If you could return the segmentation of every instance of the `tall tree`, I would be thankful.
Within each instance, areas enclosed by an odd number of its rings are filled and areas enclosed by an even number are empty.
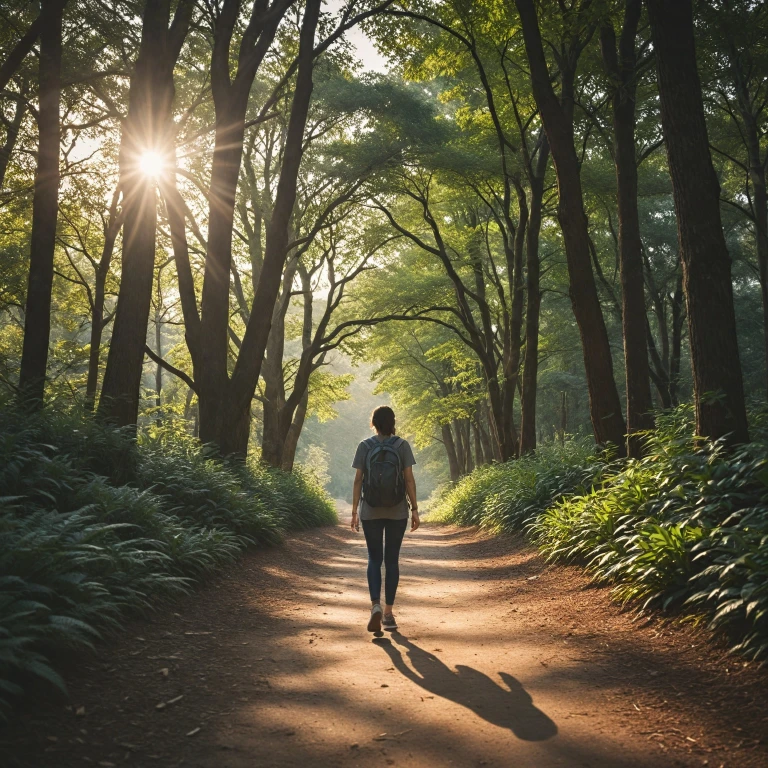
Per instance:
[[[146,166],[148,157],[150,163],[168,164],[173,156],[174,127],[172,117],[174,93],[173,71],[187,35],[194,6],[193,0],[180,0],[171,23],[171,0],[145,0],[140,48],[131,80],[128,102],[128,113],[123,125],[120,153],[120,184],[123,196],[124,222],[121,281],[99,407],[99,416],[120,426],[136,425],[153,281],[157,222],[156,179]]]
[[[642,0],[625,0],[623,20],[618,45],[612,19],[605,17],[600,26],[600,44],[604,66],[609,79],[613,122],[614,160],[616,170],[619,226],[618,239],[622,305],[622,320],[626,379],[627,417],[627,451],[630,456],[640,457],[644,443],[637,433],[653,428],[652,403],[646,334],[646,318],[643,276],[642,246],[638,208],[638,187],[635,139],[635,103],[637,91],[637,81],[643,63],[637,61],[636,38],[642,10]]]
[[[734,310],[730,260],[721,223],[719,195],[720,189],[711,159],[695,50],[692,0],[647,0],[656,60],[662,122],[676,209],[691,353],[697,434],[710,438],[724,438],[735,444],[749,439]]]
[[[45,386],[51,323],[50,318],[60,179],[59,156],[61,133],[60,117],[63,5],[59,0],[44,0],[41,9],[39,74],[38,151],[33,202],[32,225],[30,244],[30,264],[25,313],[24,339],[19,381],[20,396],[27,407],[38,408],[42,406]]]
[[[736,175],[738,183],[735,189],[723,189],[722,198],[746,216],[754,231],[757,274],[760,285],[763,311],[764,351],[766,366],[766,383],[768,387],[768,187],[766,179],[768,171],[768,132],[765,127],[768,107],[768,6],[748,0],[730,0],[702,5],[705,36],[703,58],[708,77],[704,87],[706,97],[724,117],[731,130],[724,136],[710,136],[714,149]]]
[[[520,451],[521,455],[534,450],[536,446],[536,414],[538,383],[539,344],[541,293],[540,277],[541,271],[539,243],[543,214],[543,204],[545,181],[549,158],[549,146],[545,134],[541,134],[535,153],[528,153],[523,142],[523,147],[527,160],[526,165],[531,191],[531,200],[529,220],[526,236],[526,296],[525,349],[523,365],[521,408]]]
[[[625,445],[625,427],[620,399],[614,378],[610,345],[592,270],[590,250],[591,246],[586,215],[584,210],[579,161],[575,150],[573,121],[574,87],[578,58],[595,30],[586,17],[590,2],[581,0],[565,11],[564,25],[566,38],[558,59],[561,94],[559,99],[554,90],[544,51],[536,8],[533,0],[515,0],[520,16],[530,70],[532,88],[541,116],[557,174],[558,188],[558,219],[563,233],[570,280],[570,297],[580,333],[589,393],[591,419],[596,440],[600,443],[614,443],[623,453]]]

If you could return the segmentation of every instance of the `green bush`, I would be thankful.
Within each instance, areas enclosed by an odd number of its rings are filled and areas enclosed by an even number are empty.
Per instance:
[[[447,521],[484,526],[493,530],[524,530],[550,561],[576,562],[586,567],[596,581],[614,585],[614,596],[623,603],[678,610],[708,622],[711,628],[725,632],[731,639],[733,649],[752,659],[768,658],[768,434],[764,412],[752,414],[753,442],[730,452],[717,442],[694,441],[691,407],[685,406],[657,417],[657,428],[647,435],[647,450],[643,459],[609,463],[592,460],[586,447],[573,442],[562,448],[547,446],[519,461],[478,470],[445,494],[438,508],[438,516]]]
[[[505,463],[482,466],[443,492],[429,516],[429,520],[463,525],[476,525],[497,532],[520,530],[533,517],[564,496],[590,487],[607,470],[607,457],[603,454],[596,454],[593,441],[581,438],[571,438],[562,443],[543,444],[535,453]]]
[[[142,437],[137,445],[126,433],[106,427],[80,413],[31,415],[0,407],[0,717],[6,715],[31,678],[40,678],[64,690],[62,681],[50,659],[53,651],[90,647],[104,630],[117,628],[129,613],[149,609],[157,598],[185,592],[196,581],[235,558],[249,544],[274,544],[288,530],[335,522],[335,510],[326,493],[298,470],[295,476],[253,465],[228,463],[211,458],[191,441],[163,442]]]

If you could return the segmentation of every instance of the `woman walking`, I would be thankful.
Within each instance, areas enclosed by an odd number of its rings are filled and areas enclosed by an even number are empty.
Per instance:
[[[352,465],[356,470],[353,488],[352,517],[351,527],[355,530],[362,524],[368,552],[367,578],[372,606],[368,630],[375,633],[381,629],[395,630],[398,626],[392,612],[399,579],[399,553],[408,522],[410,503],[411,531],[415,531],[420,525],[416,495],[416,487],[412,467],[416,463],[409,443],[395,434],[395,414],[389,406],[379,406],[372,412],[371,425],[377,434],[359,444]],[[381,571],[382,561],[385,567],[385,604],[383,612],[381,605]]]

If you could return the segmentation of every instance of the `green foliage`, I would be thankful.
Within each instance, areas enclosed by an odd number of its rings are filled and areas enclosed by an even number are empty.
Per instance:
[[[478,524],[496,531],[524,529],[550,560],[583,564],[599,583],[613,584],[616,599],[645,608],[677,609],[727,633],[735,650],[754,660],[768,657],[768,436],[764,412],[753,417],[753,442],[728,453],[720,443],[693,442],[691,409],[685,406],[657,418],[657,429],[648,435],[645,458],[612,464],[592,461],[578,443],[567,443],[565,448],[544,447],[533,457],[476,471],[445,494],[437,509],[439,519],[466,524]]]
[[[497,532],[518,530],[552,503],[568,494],[588,488],[606,471],[607,464],[604,457],[596,455],[594,444],[584,439],[569,439],[564,443],[551,443],[543,445],[535,453],[505,463],[482,466],[445,491],[430,516],[430,520],[465,525],[477,525]]]
[[[139,448],[128,436],[75,413],[28,416],[7,407],[0,409],[0,704],[0,718],[35,677],[64,690],[64,683],[49,658],[54,651],[89,648],[104,630],[115,630],[130,612],[150,609],[155,599],[187,591],[192,584],[238,556],[248,543],[273,544],[288,530],[333,522],[336,514],[326,495],[300,469],[294,476],[256,466],[232,465],[209,458],[189,441],[177,443],[175,448],[144,438]]]

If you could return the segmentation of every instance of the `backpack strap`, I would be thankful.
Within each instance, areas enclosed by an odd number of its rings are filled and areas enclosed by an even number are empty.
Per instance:
[[[364,441],[369,444],[369,449],[366,458],[366,473],[370,472],[372,460],[381,450],[387,449],[394,452],[397,458],[401,475],[403,470],[401,457],[398,450],[400,446],[404,441],[400,436],[390,436],[386,439],[382,441],[378,440],[376,436],[373,436]]]
[[[376,436],[372,436],[364,441],[369,445],[369,449],[366,455],[365,465],[365,472],[367,476],[370,472],[371,466],[371,461],[373,457],[375,451],[378,446],[383,444],[377,440]]]

